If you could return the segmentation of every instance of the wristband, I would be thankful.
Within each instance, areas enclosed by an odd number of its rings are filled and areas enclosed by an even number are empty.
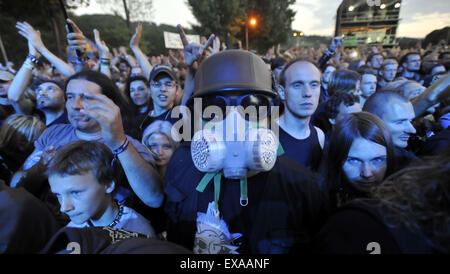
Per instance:
[[[38,65],[39,61],[36,57],[30,54],[27,55],[27,60],[29,60],[36,65]]]
[[[114,157],[113,158],[111,163],[111,167],[113,165],[114,161],[116,161],[118,157],[118,155],[126,150],[129,144],[129,142],[127,138],[125,140],[119,148],[113,150]]]
[[[23,67],[27,68],[25,69],[33,70],[35,67],[34,63],[28,59],[27,58],[23,64]]]
[[[110,64],[110,59],[108,58],[101,58],[100,61],[100,65],[103,65],[110,66],[111,62]]]

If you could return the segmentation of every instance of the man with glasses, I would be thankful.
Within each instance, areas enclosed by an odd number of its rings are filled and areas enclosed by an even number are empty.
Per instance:
[[[310,124],[311,118],[318,106],[321,88],[320,87],[321,74],[318,68],[310,62],[300,59],[292,61],[286,65],[280,76],[280,83],[278,91],[280,97],[284,104],[285,113],[279,118],[279,138],[281,146],[288,157],[310,169],[317,170],[321,160],[322,150],[325,140],[325,136],[322,130]]]
[[[162,120],[169,121],[172,125],[179,119],[171,118],[171,111],[175,104],[178,90],[178,79],[175,72],[170,67],[163,65],[156,65],[150,73],[150,93],[153,103],[153,109],[149,112],[148,116],[144,119],[140,125],[140,132],[144,132],[147,127],[153,122],[157,120]]]

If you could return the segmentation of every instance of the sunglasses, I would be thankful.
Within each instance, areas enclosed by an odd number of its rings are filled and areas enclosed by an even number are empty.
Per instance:
[[[212,96],[202,97],[202,119],[207,122],[216,119],[216,113],[212,113],[209,118],[204,114],[206,109],[210,106],[214,106],[219,108],[222,112],[222,117],[226,117],[232,106],[237,107],[238,112],[245,120],[250,121],[255,121],[260,120],[266,117],[270,114],[273,104],[273,100],[268,96],[263,95],[259,94],[248,94],[243,96],[235,97],[230,97],[218,95]]]

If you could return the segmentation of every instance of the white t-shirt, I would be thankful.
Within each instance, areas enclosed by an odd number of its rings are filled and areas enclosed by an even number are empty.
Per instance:
[[[149,221],[144,217],[135,211],[131,208],[123,206],[123,212],[121,217],[118,223],[113,228],[121,229],[146,235],[150,237],[155,237],[155,232]],[[66,227],[78,228],[82,228],[91,227],[91,225],[87,222],[80,224],[76,224],[71,221]]]

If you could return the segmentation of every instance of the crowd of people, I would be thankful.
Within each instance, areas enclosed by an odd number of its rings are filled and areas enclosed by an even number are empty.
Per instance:
[[[262,56],[239,48],[229,48],[213,35],[201,38],[201,44],[188,43],[182,27],[178,27],[184,50],[169,50],[169,56],[147,56],[139,47],[143,29],[140,23],[130,40],[129,53],[126,46],[110,50],[98,31],[93,29],[96,47],[88,52],[84,33],[68,18],[73,32],[67,34],[68,47],[74,54],[64,61],[46,49],[38,30],[26,22],[16,22],[17,31],[28,43],[27,57],[17,70],[12,62],[0,67],[0,253],[165,253],[238,254],[337,253],[450,253],[450,125],[450,51],[444,43],[425,49],[384,48],[380,46],[342,47],[342,37],[334,37],[328,47],[282,49],[273,47]]]

